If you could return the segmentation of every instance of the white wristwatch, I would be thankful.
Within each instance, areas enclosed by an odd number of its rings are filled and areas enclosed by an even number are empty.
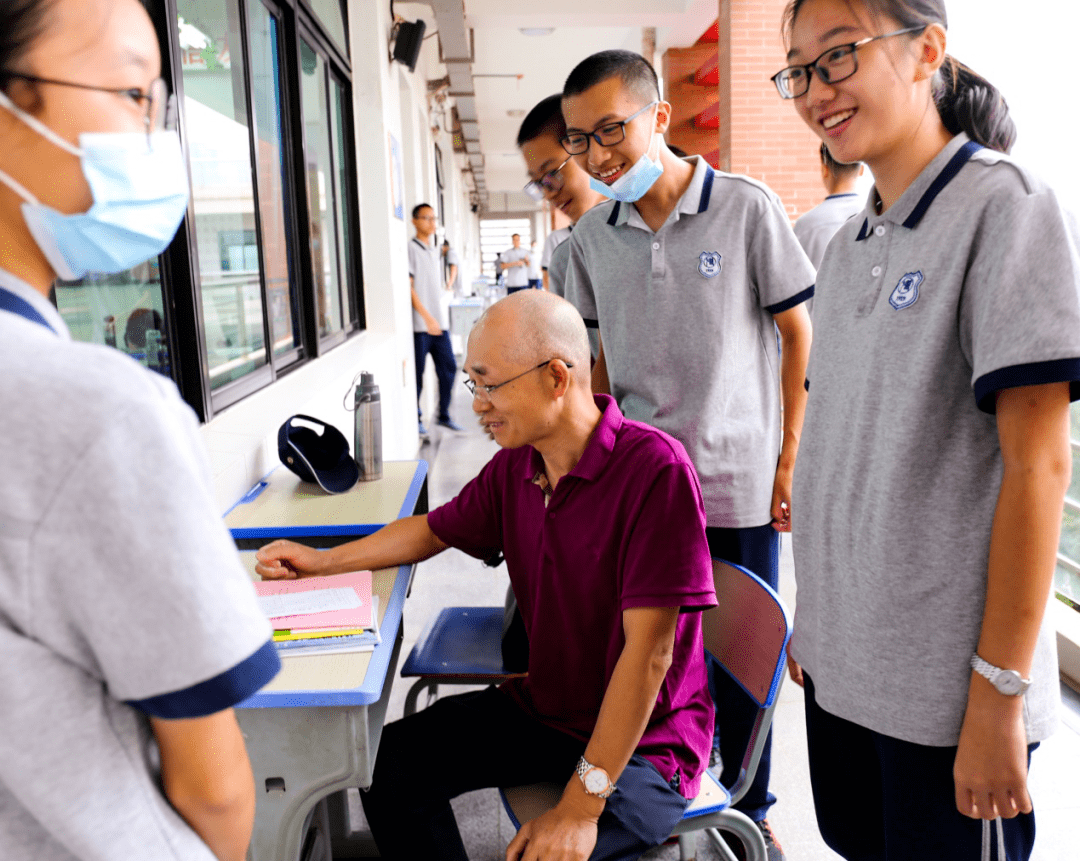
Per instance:
[[[576,770],[587,794],[606,799],[611,795],[615,788],[608,775],[604,769],[589,763],[583,755],[578,762]]]
[[[1006,696],[1022,696],[1031,685],[1031,679],[1024,679],[1017,671],[997,667],[984,660],[977,653],[972,656],[970,663],[971,668],[990,682],[998,692]]]

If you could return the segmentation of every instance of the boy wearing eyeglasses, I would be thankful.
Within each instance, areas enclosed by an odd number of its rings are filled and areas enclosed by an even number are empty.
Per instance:
[[[588,175],[563,148],[561,142],[567,131],[561,108],[561,93],[542,99],[524,119],[517,135],[517,145],[522,154],[530,180],[523,189],[536,202],[546,200],[570,220],[571,225],[548,234],[541,256],[544,288],[562,295],[568,257],[565,250],[558,263],[553,264],[554,253],[569,237],[573,227],[581,216],[604,199],[602,195],[590,188]]]
[[[612,394],[626,415],[668,432],[685,445],[702,483],[711,555],[744,565],[775,588],[778,580],[779,534],[790,530],[791,481],[806,400],[804,384],[812,331],[804,304],[813,294],[814,273],[775,194],[754,179],[714,171],[700,156],[680,161],[662,138],[670,123],[671,106],[660,98],[655,72],[643,57],[628,51],[605,51],[587,58],[572,71],[564,87],[562,107],[567,129],[562,146],[589,175],[592,188],[610,198],[581,218],[570,240],[566,293],[589,324],[599,329],[601,347],[593,378],[595,390]],[[725,786],[735,783],[753,715],[745,697],[715,665],[710,671]],[[760,826],[772,859],[783,858],[764,818],[775,797],[768,792],[769,750],[767,746],[753,785],[738,807]]]

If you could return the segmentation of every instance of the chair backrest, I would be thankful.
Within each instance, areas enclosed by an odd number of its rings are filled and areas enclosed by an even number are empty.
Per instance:
[[[745,568],[722,560],[713,560],[713,574],[718,606],[704,612],[702,618],[705,647],[760,707],[769,707],[776,696],[785,666],[786,649],[791,629],[788,611],[779,597],[767,584]]]
[[[738,780],[734,786],[728,787],[734,804],[745,793],[754,774],[771,724],[772,714],[786,667],[786,649],[791,633],[790,615],[776,592],[763,581],[743,567],[721,560],[713,560],[713,574],[718,606],[702,613],[703,636],[706,649],[735,680],[759,707],[759,714],[750,737]]]

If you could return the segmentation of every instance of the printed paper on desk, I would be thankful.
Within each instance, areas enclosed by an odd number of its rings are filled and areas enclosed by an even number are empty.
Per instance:
[[[339,575],[305,578],[293,580],[275,580],[255,582],[256,593],[262,597],[351,588],[360,600],[360,606],[348,609],[338,609],[278,617],[273,617],[274,628],[283,629],[328,628],[338,627],[353,628],[367,628],[372,626],[371,571],[359,571]]]
[[[293,616],[363,608],[363,601],[353,588],[341,587],[297,592],[291,592],[272,595],[258,596],[259,608],[272,620]]]

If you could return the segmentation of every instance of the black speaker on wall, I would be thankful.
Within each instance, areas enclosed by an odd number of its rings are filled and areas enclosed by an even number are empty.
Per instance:
[[[412,23],[408,22],[402,22],[398,25],[393,54],[393,59],[408,67],[410,72],[414,71],[421,49],[426,26],[422,19]]]

